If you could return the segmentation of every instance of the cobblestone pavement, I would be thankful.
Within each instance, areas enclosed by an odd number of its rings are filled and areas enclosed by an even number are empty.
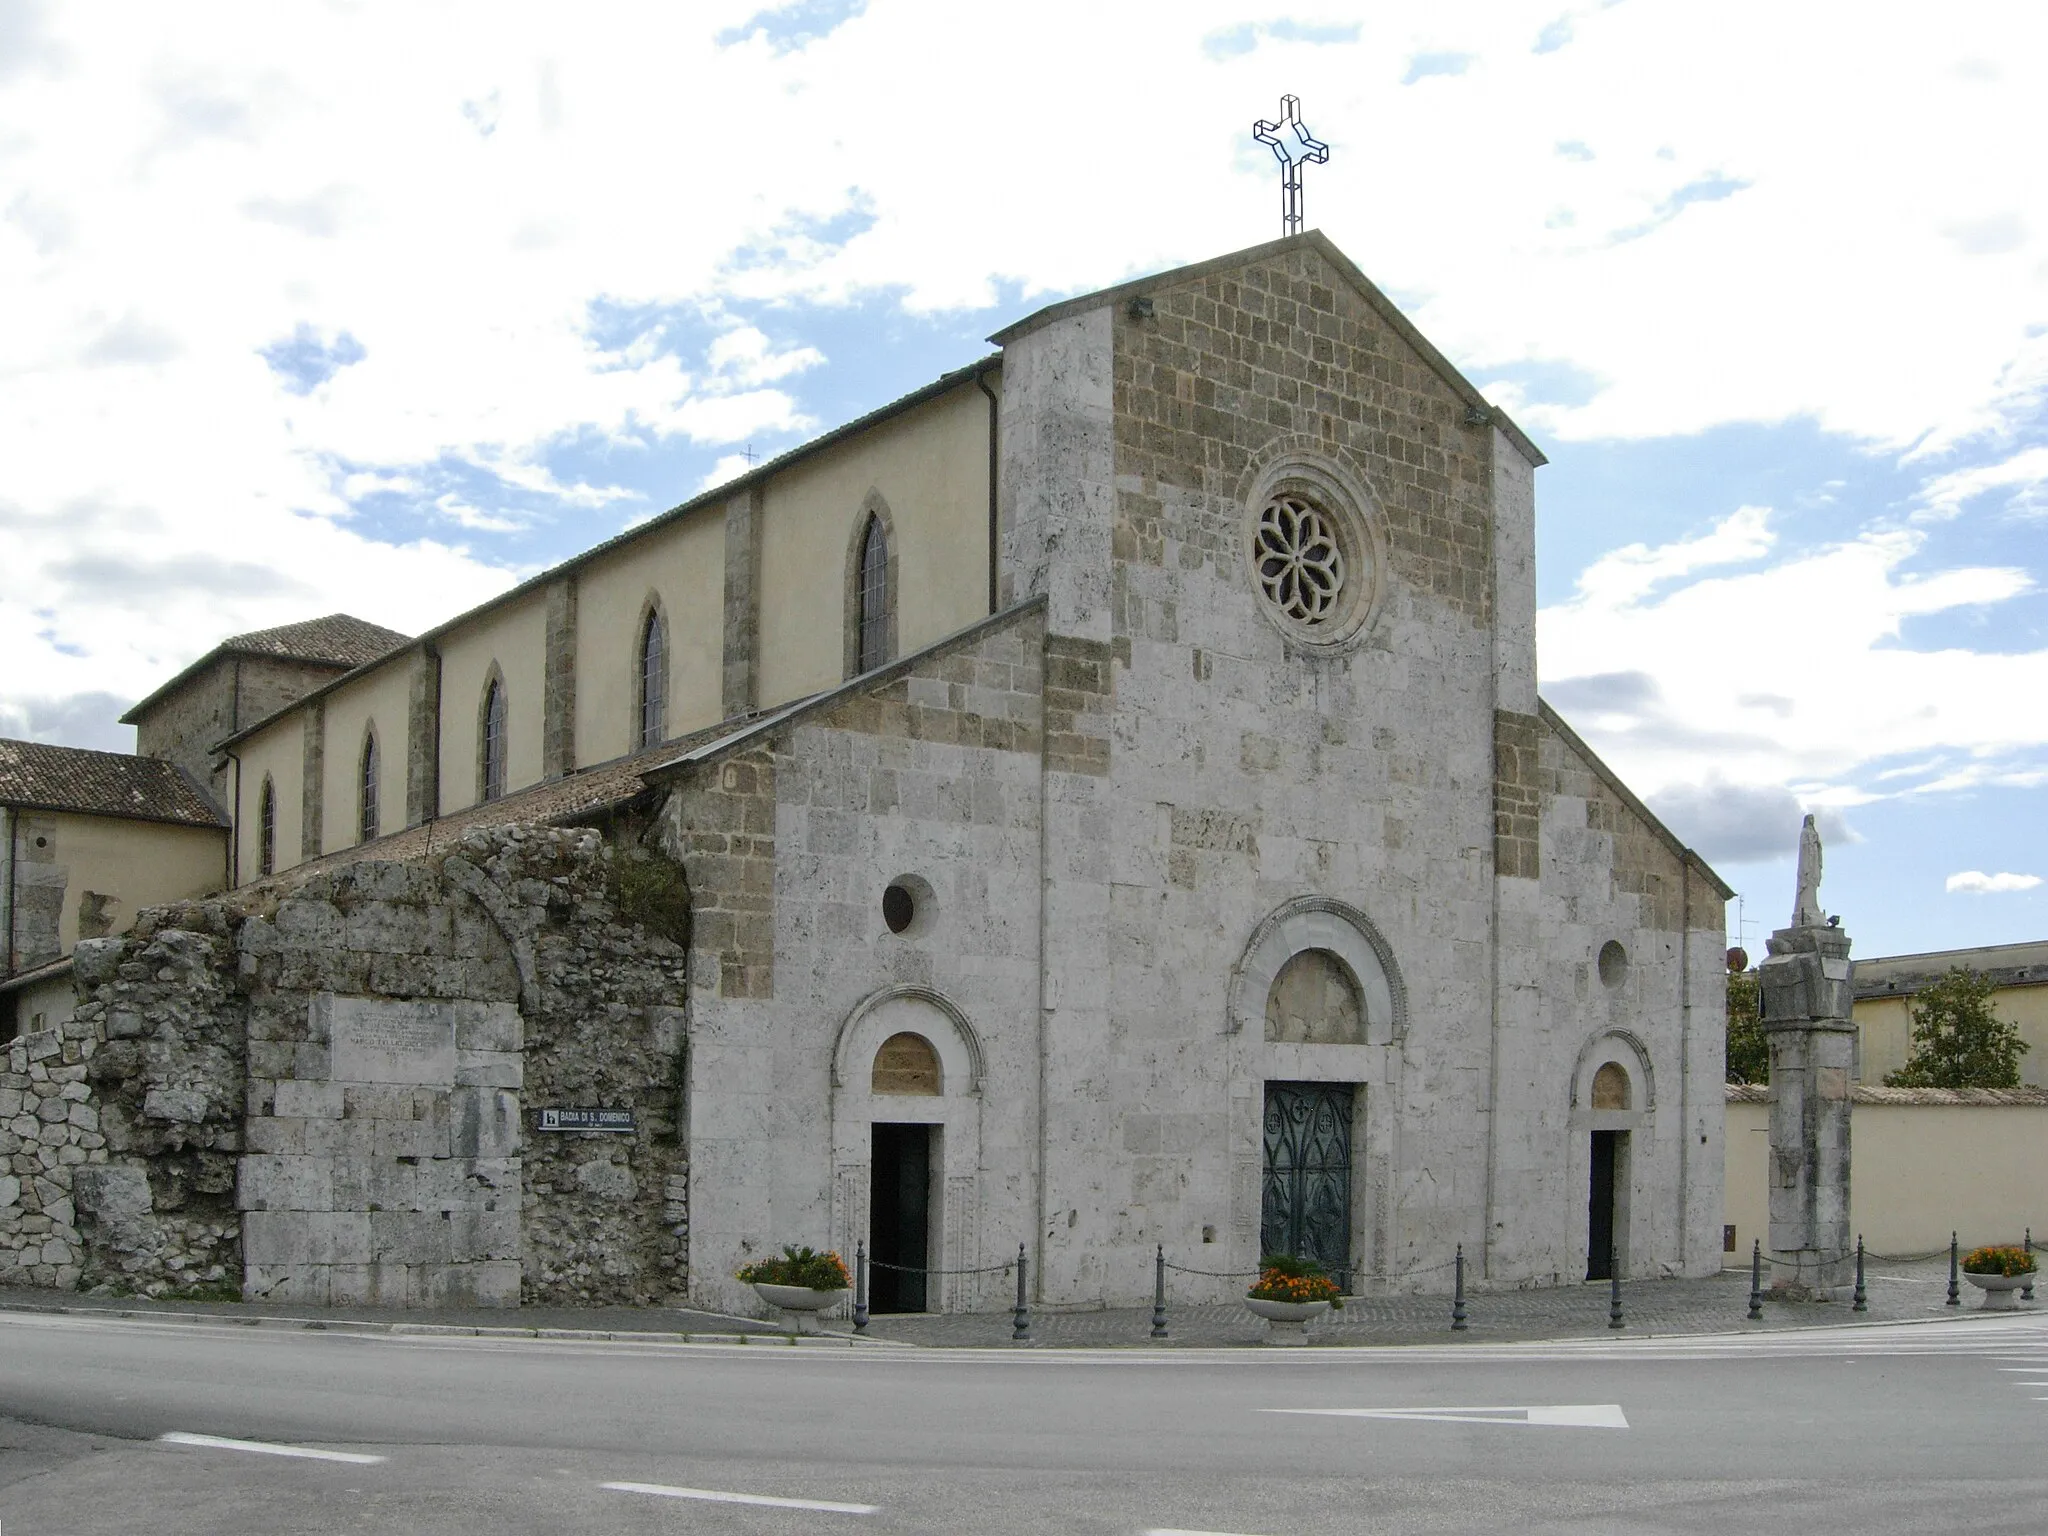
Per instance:
[[[745,1319],[679,1308],[567,1307],[428,1309],[318,1308],[230,1302],[151,1301],[36,1289],[0,1288],[0,1308],[104,1312],[140,1317],[199,1318],[305,1326],[419,1327],[619,1335],[724,1336],[781,1332],[775,1320]],[[1716,1333],[1949,1318],[1974,1314],[1981,1297],[1965,1281],[1957,1308],[1946,1306],[1946,1259],[1909,1263],[1872,1262],[1867,1273],[1868,1312],[1857,1315],[1848,1305],[1765,1301],[1762,1321],[1747,1321],[1749,1272],[1730,1270],[1710,1279],[1643,1281],[1623,1284],[1624,1336]],[[1468,1294],[1468,1330],[1453,1334],[1448,1296],[1357,1297],[1310,1328],[1311,1344],[1353,1346],[1610,1338],[1607,1285],[1586,1285]],[[1255,1347],[1265,1339],[1265,1325],[1237,1303],[1174,1304],[1170,1279],[1167,1339],[1150,1338],[1151,1308],[1032,1311],[1032,1343],[1047,1347]],[[1012,1312],[875,1317],[866,1337],[884,1343],[930,1347],[1011,1347]],[[826,1333],[843,1339],[851,1333],[847,1319],[825,1319]],[[2030,1309],[2048,1307],[2048,1293]]]
[[[1973,1314],[1981,1297],[1964,1281],[1959,1307],[1946,1306],[1947,1266],[1943,1258],[1904,1264],[1870,1262],[1867,1268],[1867,1313],[1855,1313],[1849,1304],[1765,1301],[1761,1322],[1748,1321],[1749,1274],[1746,1268],[1703,1280],[1657,1280],[1623,1284],[1624,1336],[1715,1333],[1944,1318]],[[1609,1325],[1609,1286],[1602,1283],[1515,1291],[1468,1293],[1468,1330],[1453,1334],[1449,1296],[1357,1297],[1310,1327],[1309,1342],[1324,1345],[1438,1344],[1456,1339],[1489,1342],[1614,1337]],[[1168,1339],[1150,1338],[1151,1309],[1032,1311],[1032,1342],[1049,1347],[1181,1346],[1210,1347],[1260,1344],[1266,1327],[1239,1303],[1173,1305],[1169,1273]],[[1010,1340],[1011,1312],[877,1317],[870,1323],[869,1336],[893,1342],[952,1347],[1005,1344]]]

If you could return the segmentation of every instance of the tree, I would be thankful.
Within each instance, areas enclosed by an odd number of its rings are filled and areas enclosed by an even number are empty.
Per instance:
[[[1913,1051],[1906,1066],[1885,1076],[1886,1086],[1957,1088],[2008,1088],[2020,1086],[2019,1057],[2029,1049],[2015,1024],[1998,1019],[1991,1009],[1992,982],[1960,966],[1951,968],[1943,978],[1921,990],[1911,1011]]]
[[[1730,972],[1727,987],[1727,1023],[1726,1080],[1731,1083],[1762,1084],[1769,1082],[1769,1043],[1760,1023],[1758,1007],[1758,971],[1750,969]]]

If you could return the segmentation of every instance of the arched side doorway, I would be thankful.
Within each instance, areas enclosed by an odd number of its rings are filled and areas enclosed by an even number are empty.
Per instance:
[[[1586,1280],[1604,1280],[1629,1271],[1632,1196],[1637,1158],[1647,1155],[1655,1087],[1648,1054],[1641,1041],[1626,1031],[1608,1031],[1593,1038],[1582,1050],[1573,1075],[1571,1102],[1573,1189],[1584,1204],[1575,1207],[1573,1229],[1582,1235]]]
[[[971,1276],[918,1274],[919,1270],[971,1269],[980,1265],[979,1188],[982,1056],[978,1040],[962,1012],[939,992],[901,985],[875,993],[854,1008],[841,1028],[833,1057],[833,1231],[835,1244],[850,1261],[857,1243],[866,1242],[876,1266],[871,1272],[870,1309],[877,1311],[965,1310],[987,1304]]]

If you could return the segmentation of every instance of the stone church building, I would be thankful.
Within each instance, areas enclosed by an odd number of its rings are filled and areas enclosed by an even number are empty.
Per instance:
[[[13,1107],[46,1128],[61,1066],[97,1124],[0,1190],[0,1283],[237,1280],[249,1295],[400,1302],[665,1298],[752,1311],[735,1269],[789,1241],[949,1272],[1000,1264],[1024,1245],[1047,1304],[1147,1301],[1155,1243],[1192,1269],[1251,1271],[1263,1250],[1317,1255],[1354,1290],[1448,1290],[1457,1246],[1491,1287],[1715,1271],[1720,1263],[1725,885],[1638,801],[1536,694],[1533,447],[1323,235],[1312,232],[1049,306],[996,335],[997,353],[773,461],[231,728],[157,732],[161,752],[225,802],[231,888],[76,948],[74,1020],[7,1045]],[[889,1273],[877,1306],[958,1310],[1000,1304],[1002,1277]],[[51,1264],[19,1226],[31,1204],[73,1235],[74,1262]]]

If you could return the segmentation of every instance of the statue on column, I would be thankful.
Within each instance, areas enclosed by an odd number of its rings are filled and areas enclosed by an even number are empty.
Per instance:
[[[1804,816],[1799,845],[1795,907],[1791,927],[1818,927],[1826,925],[1826,918],[1820,904],[1818,893],[1822,878],[1823,857],[1821,843],[1813,814]]]

